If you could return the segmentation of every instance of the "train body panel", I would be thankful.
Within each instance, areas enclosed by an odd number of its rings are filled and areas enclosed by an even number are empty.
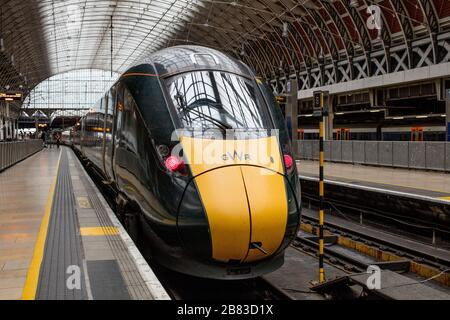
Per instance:
[[[266,254],[274,254],[281,245],[285,232],[287,220],[287,196],[285,190],[283,174],[284,170],[280,154],[280,149],[277,137],[242,140],[225,140],[195,139],[183,137],[181,140],[186,160],[189,165],[206,211],[210,229],[212,244],[212,255],[214,259],[224,262],[231,260],[247,262],[263,259]],[[263,254],[256,246],[268,253]]]
[[[155,54],[146,62],[130,69],[118,80],[88,115],[83,118],[72,133],[72,145],[90,162],[118,194],[139,211],[138,220],[151,252],[160,263],[177,271],[203,277],[229,279],[254,277],[274,270],[282,265],[285,248],[294,238],[299,227],[300,215],[300,189],[286,129],[281,112],[273,96],[245,65],[214,50],[191,46],[168,48]],[[192,146],[210,147],[219,144],[226,147],[215,155],[216,162],[195,161],[196,156],[207,154]],[[264,158],[253,152],[260,142],[269,147]],[[228,128],[234,130],[235,137],[231,141],[225,139]],[[211,140],[205,132],[213,130],[216,137]]]

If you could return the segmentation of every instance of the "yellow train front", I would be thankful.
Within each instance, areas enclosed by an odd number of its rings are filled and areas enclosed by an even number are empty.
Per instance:
[[[98,104],[93,111],[81,120],[76,147],[115,191],[122,221],[147,254],[168,268],[195,276],[219,279],[238,279],[255,277],[275,270],[283,264],[285,250],[297,233],[300,219],[300,187],[289,138],[281,111],[267,86],[260,81],[247,66],[215,50],[194,46],[179,46],[158,51],[143,63],[127,71]]]

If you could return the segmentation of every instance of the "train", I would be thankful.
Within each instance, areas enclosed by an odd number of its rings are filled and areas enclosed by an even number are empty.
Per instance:
[[[69,129],[70,130],[65,130],[61,132],[61,143],[64,145],[69,146],[73,145],[71,143],[71,130]]]
[[[283,265],[285,250],[295,238],[299,229],[301,214],[301,197],[299,179],[289,136],[282,113],[268,85],[245,64],[215,49],[189,45],[167,48],[150,55],[143,61],[125,72],[92,108],[71,130],[67,142],[87,165],[100,175],[102,182],[113,191],[117,215],[134,240],[140,243],[144,256],[149,256],[161,265],[181,273],[203,278],[227,280],[253,278],[272,272]]]

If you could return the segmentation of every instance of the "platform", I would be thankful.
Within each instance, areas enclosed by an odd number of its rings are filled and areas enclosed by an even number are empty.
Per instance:
[[[327,162],[325,165],[325,178],[327,182],[355,188],[361,188],[370,191],[389,193],[393,195],[413,197],[428,201],[439,202],[445,204],[450,204],[450,174],[421,170],[413,170],[349,164],[333,163]],[[298,162],[298,167],[300,178],[309,179],[318,179],[319,165],[318,161],[312,161],[302,160]]]
[[[0,174],[0,299],[84,300],[129,299],[169,299],[168,295],[87,174],[71,149],[63,147],[59,151],[55,148],[42,151]]]

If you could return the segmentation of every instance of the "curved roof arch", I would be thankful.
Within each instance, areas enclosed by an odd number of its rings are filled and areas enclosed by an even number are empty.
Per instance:
[[[95,68],[122,72],[147,55],[159,49],[177,44],[193,44],[209,46],[229,53],[247,63],[261,75],[270,79],[306,73],[310,82],[317,82],[313,70],[322,68],[319,84],[323,84],[333,78],[336,82],[384,73],[422,65],[426,63],[439,63],[447,59],[447,44],[439,42],[450,28],[450,3],[446,0],[26,0],[2,0],[0,16],[0,34],[4,44],[0,51],[0,86],[7,84],[17,87],[21,85],[30,88],[53,75],[75,69]],[[369,27],[368,21],[379,13],[381,29]],[[431,51],[422,46],[428,40],[432,46]],[[424,62],[419,55],[426,55]],[[323,71],[331,69],[330,75]]]

